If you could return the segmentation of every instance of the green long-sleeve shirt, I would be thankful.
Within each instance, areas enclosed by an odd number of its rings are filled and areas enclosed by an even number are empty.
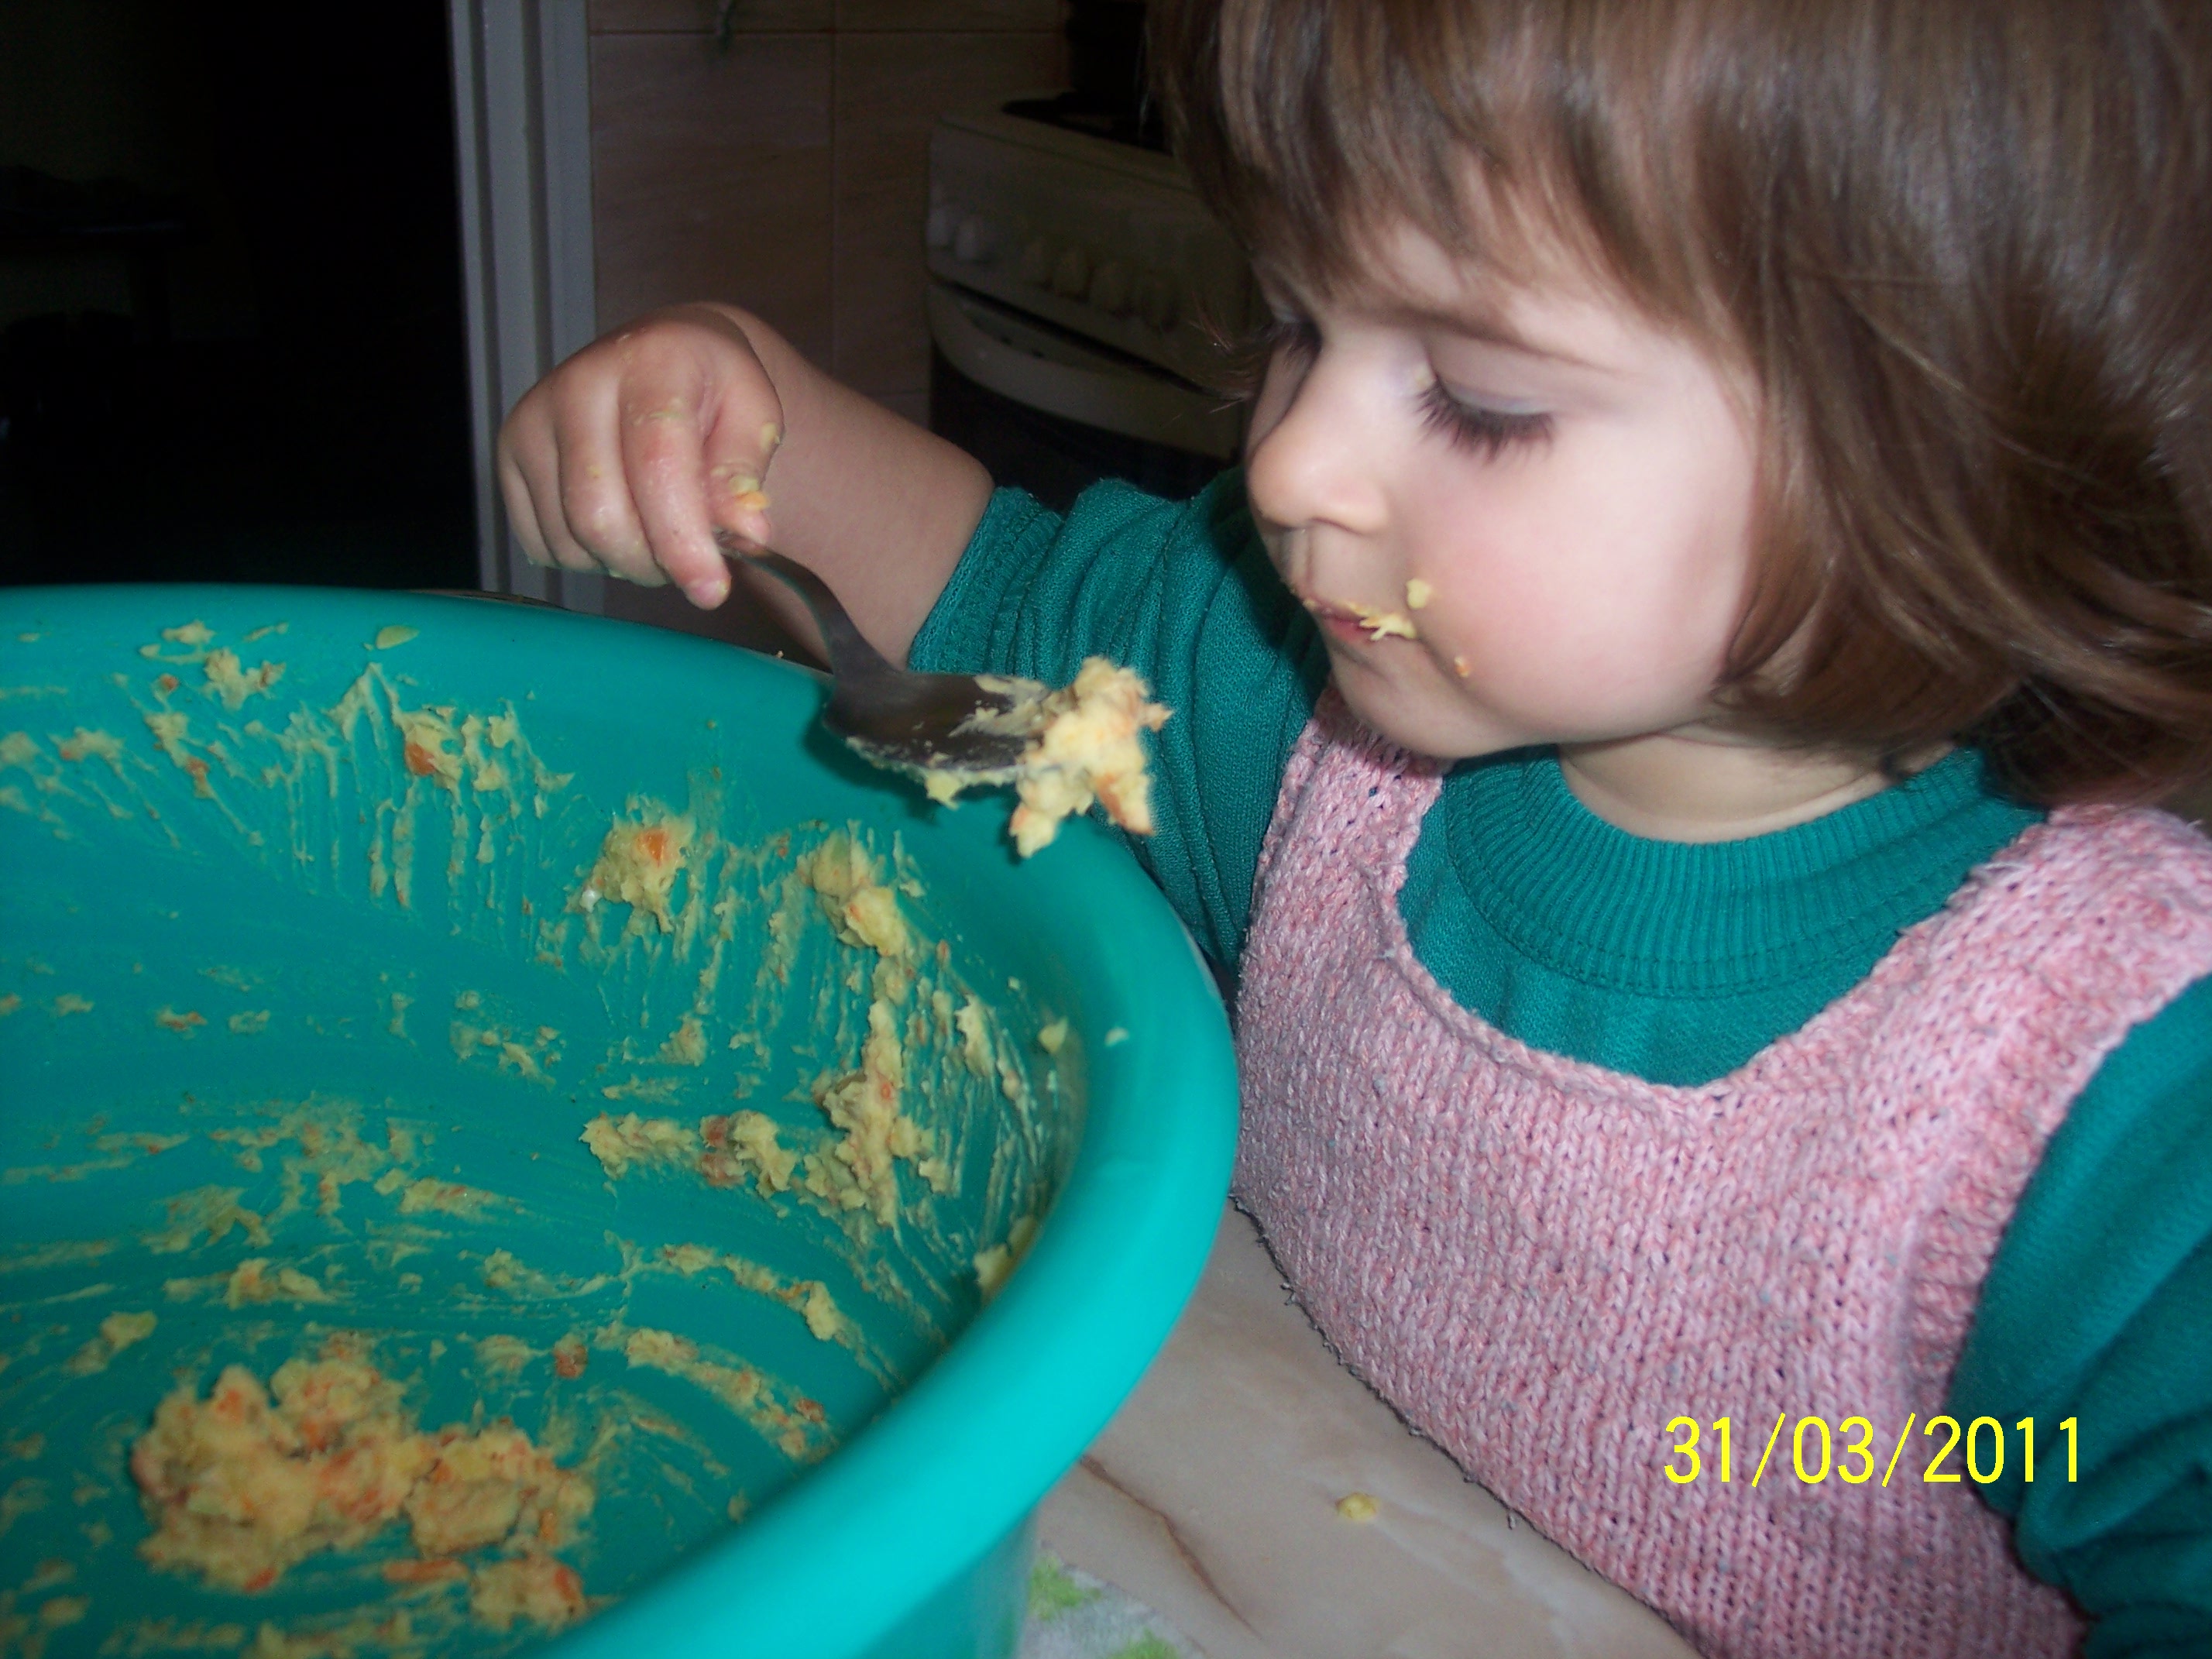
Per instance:
[[[1455,767],[1422,828],[1399,900],[1417,956],[1462,1003],[1522,1042],[1661,1083],[1692,1084],[1723,1075],[1862,979],[1903,930],[1933,913],[1966,875],[2038,816],[1995,793],[1971,751],[1814,823],[1741,842],[1692,845],[1644,841],[1604,823],[1574,800],[1550,751],[1527,750]],[[2013,1521],[2015,1546],[2030,1571],[2065,1588],[2094,1620],[2090,1656],[2212,1656],[2212,981],[2203,981],[2129,1035],[2075,1103],[2017,1208],[1993,1264],[1945,1408],[1962,1423],[1986,1415],[2005,1425],[2014,1454],[1982,1496]],[[1062,684],[1094,653],[1136,667],[1176,713],[1155,744],[1157,836],[1133,847],[1210,955],[1232,974],[1244,939],[1258,856],[1286,761],[1327,677],[1327,655],[1312,623],[1273,575],[1253,532],[1238,474],[1227,474],[1190,502],[1165,502],[1111,483],[1088,491],[1063,520],[1018,492],[1000,490],[913,649],[916,666],[1006,672]],[[2040,1431],[2035,1482],[2022,1481],[2016,1421],[2032,1413]],[[2057,1424],[2076,1421],[2076,1478],[2066,1480]]]

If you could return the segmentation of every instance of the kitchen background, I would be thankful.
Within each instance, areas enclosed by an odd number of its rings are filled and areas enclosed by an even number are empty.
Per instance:
[[[434,586],[467,583],[475,568],[453,132],[443,8],[438,0],[396,0],[379,7],[176,6],[149,0],[0,0],[0,580],[231,580]]]
[[[443,0],[393,0],[368,9],[251,3],[185,9],[155,0],[0,0],[0,581],[226,580],[469,587],[477,579],[448,9]],[[587,14],[593,308],[602,330],[672,300],[722,297],[752,307],[843,380],[917,420],[927,419],[930,352],[922,295],[928,139],[938,114],[1065,84],[1062,0],[589,0]],[[712,630],[677,599],[609,584],[608,611]]]
[[[1078,83],[1077,105],[1113,105],[1130,80],[1115,40],[1142,10],[1136,0],[391,0],[359,9],[258,0],[187,9],[163,0],[0,0],[0,581],[243,580],[449,588],[515,583],[479,500],[483,441],[498,408],[568,345],[667,301],[714,296],[752,307],[839,377],[915,420],[929,420],[933,362],[941,425],[1010,476],[994,440],[1065,445],[1069,426],[977,386],[933,351],[933,321],[964,342],[963,367],[1070,409],[1093,398],[1138,410],[1118,435],[1077,429],[1077,465],[1130,472],[1166,489],[1196,482],[1214,463],[1127,440],[1167,398],[1171,424],[1190,428],[1195,309],[1235,324],[1234,285],[1193,234],[1152,150],[988,115],[1008,100]],[[563,21],[588,172],[587,302],[487,393],[481,274],[467,269],[507,196],[462,187],[485,142],[485,64],[457,64],[457,45]],[[788,643],[732,609],[702,616],[671,591],[569,580],[564,603],[769,647]],[[932,191],[932,137],[981,111]],[[1164,271],[1183,283],[1182,315],[1145,328]],[[524,158],[525,193],[537,193],[555,155],[542,147]],[[1160,247],[1152,265],[1109,270],[1115,248]],[[2203,817],[2212,789],[2183,804]]]

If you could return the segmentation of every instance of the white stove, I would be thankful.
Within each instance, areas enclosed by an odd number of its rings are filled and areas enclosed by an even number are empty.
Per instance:
[[[932,335],[944,364],[993,394],[1056,419],[1218,464],[1234,457],[1241,437],[1242,410],[1216,389],[1222,362],[1218,341],[1249,326],[1257,301],[1248,266],[1229,235],[1202,210],[1180,164],[1151,149],[994,110],[942,118],[933,134],[927,256]]]

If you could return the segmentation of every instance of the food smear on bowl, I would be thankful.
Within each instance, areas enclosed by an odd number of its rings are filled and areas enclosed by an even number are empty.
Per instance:
[[[672,892],[695,830],[689,817],[677,815],[641,822],[618,822],[608,830],[597,860],[576,902],[578,909],[588,911],[610,897],[651,916],[664,933],[673,927],[668,910]]]
[[[1149,687],[1140,675],[1098,656],[1085,659],[1073,683],[1055,691],[1034,680],[981,675],[979,684],[1013,699],[1008,709],[971,718],[961,729],[1024,737],[1028,742],[1013,769],[981,770],[936,767],[922,775],[930,798],[950,805],[962,791],[973,786],[1013,782],[1019,800],[1009,826],[1018,854],[1026,859],[1054,840],[1061,820],[1098,805],[1115,824],[1136,835],[1153,834],[1147,758],[1139,732],[1160,729],[1173,711],[1150,701]]]
[[[550,1630],[580,1618],[587,1605],[575,1570],[554,1559],[591,1512],[595,1494],[589,1480],[562,1467],[510,1423],[424,1432],[416,1427],[397,1385],[337,1340],[319,1359],[287,1361],[264,1384],[245,1365],[226,1366],[203,1401],[194,1383],[184,1381],[155,1410],[153,1425],[131,1447],[129,1468],[154,1530],[137,1547],[149,1564],[237,1592],[264,1592],[311,1554],[361,1548],[389,1526],[406,1530],[416,1557],[386,1564],[388,1582],[410,1585],[494,1574],[485,1600],[508,1625],[520,1613]],[[534,1566],[518,1572],[509,1558],[536,1558]]]
[[[72,1588],[46,1596],[62,1652],[501,1655],[623,1597],[827,1455],[931,1364],[1029,1250],[1070,1154],[1064,1085],[1080,1050],[1066,1024],[945,935],[897,833],[812,819],[762,823],[731,808],[723,781],[745,757],[715,737],[672,798],[586,787],[527,698],[471,698],[371,664],[355,630],[335,680],[295,635],[289,663],[247,648],[283,625],[240,632],[193,619],[69,695],[25,698],[0,739],[0,789],[24,836],[96,849],[52,939],[0,945],[0,1008],[104,1079],[36,1121],[0,1114],[0,1187],[41,1200],[0,1247],[0,1414],[8,1417],[0,1518],[20,1540],[37,1528]],[[155,940],[118,958],[96,915],[118,886],[135,891]],[[1104,756],[1098,797],[1132,817],[1146,801]],[[1103,744],[1112,696],[1056,704]],[[200,896],[176,875],[204,863],[242,884]],[[402,660],[434,678],[435,630],[424,629]],[[285,906],[319,906],[295,933],[258,928]],[[1143,689],[1121,716],[1140,773]]]

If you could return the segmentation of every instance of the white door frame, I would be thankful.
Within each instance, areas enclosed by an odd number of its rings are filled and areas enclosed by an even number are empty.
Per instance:
[[[590,77],[586,0],[448,0],[467,325],[479,581],[483,589],[547,599],[574,610],[603,611],[599,580],[528,564],[508,530],[494,472],[495,440],[504,414],[532,383],[596,334],[591,191]]]

